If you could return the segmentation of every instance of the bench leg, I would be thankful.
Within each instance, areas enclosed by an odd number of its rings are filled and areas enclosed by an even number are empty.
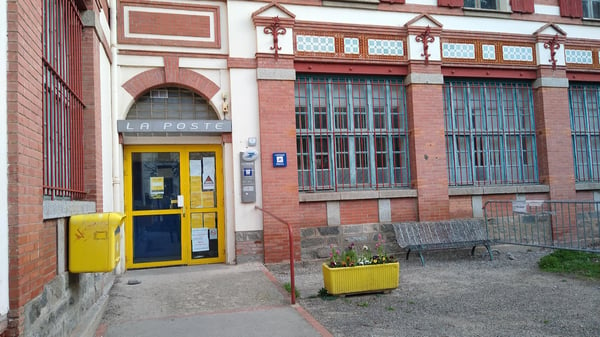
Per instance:
[[[425,267],[425,263],[424,258],[420,250],[417,250],[418,253],[423,267],[424,265]],[[406,260],[410,259],[409,258],[409,255],[411,251],[411,250],[409,247],[407,251]]]
[[[485,244],[485,246],[487,250],[490,257],[490,261],[493,261],[493,253],[489,244]]]
[[[425,261],[423,256],[421,252],[422,251],[418,251],[423,268],[425,265]]]

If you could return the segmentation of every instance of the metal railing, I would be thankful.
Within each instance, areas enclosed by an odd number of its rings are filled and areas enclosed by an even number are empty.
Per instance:
[[[290,223],[284,220],[270,212],[258,206],[255,206],[255,209],[259,210],[266,214],[267,214],[283,224],[287,226],[289,237],[289,247],[290,269],[290,286],[291,300],[291,304],[294,305],[296,301],[296,297],[295,292],[296,292],[295,285],[295,271],[294,267],[295,263],[294,256],[294,248],[293,229]]]
[[[493,244],[500,243],[545,247],[556,249],[564,249],[594,252],[600,252],[600,202],[592,201],[557,201],[535,200],[515,200],[511,201],[487,201],[483,208],[487,226],[488,237]]]

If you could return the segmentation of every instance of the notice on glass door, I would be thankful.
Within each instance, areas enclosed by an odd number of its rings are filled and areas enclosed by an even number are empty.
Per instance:
[[[192,252],[200,252],[209,250],[209,228],[192,228]]]
[[[205,157],[203,160],[203,169],[202,174],[203,178],[203,182],[202,186],[204,191],[215,190],[215,157]]]
[[[164,190],[164,177],[150,177],[150,195],[152,199],[161,199],[163,198]]]

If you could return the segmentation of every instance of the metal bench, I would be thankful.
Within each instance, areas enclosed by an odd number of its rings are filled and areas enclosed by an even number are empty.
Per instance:
[[[482,220],[472,219],[465,220],[453,220],[434,222],[419,222],[397,223],[393,224],[397,242],[400,247],[407,250],[406,260],[408,260],[411,250],[416,250],[420,257],[423,267],[426,263],[421,252],[425,250],[459,248],[468,247],[472,246],[471,255],[473,255],[477,245],[482,245],[486,247],[491,260],[493,260],[493,255],[490,246],[490,241],[488,238],[487,231]]]

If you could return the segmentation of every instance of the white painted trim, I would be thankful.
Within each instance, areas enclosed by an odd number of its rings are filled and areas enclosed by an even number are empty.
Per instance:
[[[6,0],[0,0],[0,92],[5,99],[0,100],[0,186],[4,186],[4,190],[0,192],[0,318],[5,316],[8,312],[9,306],[9,300],[8,296],[9,290],[9,283],[8,232],[8,204],[7,197],[8,193],[7,168],[8,164],[7,155],[7,104],[6,97],[7,87],[6,83],[7,79],[7,23],[6,10],[7,12]]]
[[[539,5],[534,5],[534,10],[536,14],[540,14],[551,15],[559,16],[560,14],[560,10],[559,6]]]

